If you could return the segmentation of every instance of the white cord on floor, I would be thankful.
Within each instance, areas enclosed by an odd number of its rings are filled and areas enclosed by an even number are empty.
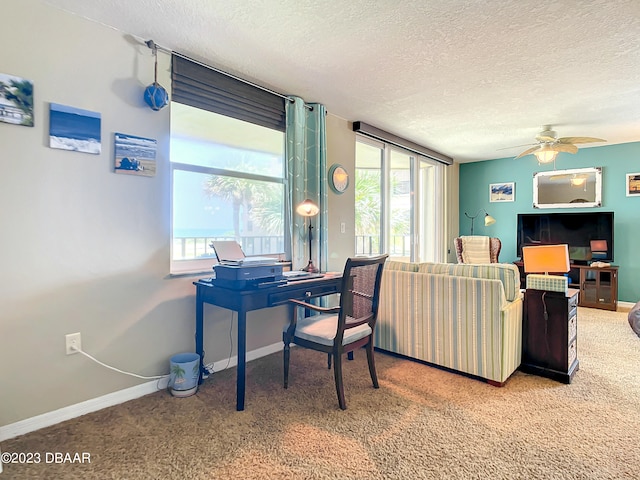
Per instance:
[[[234,316],[233,314],[234,312],[232,310],[231,315],[231,319],[229,331],[230,345],[230,351],[228,356],[228,360],[226,365],[222,370],[218,370],[221,371],[226,370],[229,366],[231,359],[233,348],[233,338],[232,334],[233,320]],[[213,372],[211,373],[215,373],[217,372]]]
[[[205,371],[202,378],[206,380],[209,376],[219,372],[225,370],[229,367],[232,355],[233,347],[233,338],[232,331],[234,315],[234,311],[231,311],[231,318],[229,332],[230,346],[230,350],[226,366],[220,370],[214,371],[212,362],[210,371],[205,365]]]
[[[129,372],[118,369],[114,367],[108,365],[98,360],[89,354],[80,349],[73,348],[75,351],[82,354],[100,365],[120,373],[132,376],[137,378],[153,380],[154,379],[160,379],[168,377],[170,375],[150,376],[144,376]]]

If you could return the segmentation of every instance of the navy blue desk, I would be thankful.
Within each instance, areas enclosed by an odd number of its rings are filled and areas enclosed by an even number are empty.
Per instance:
[[[340,292],[342,281],[341,274],[328,274],[320,278],[292,281],[281,285],[250,289],[239,290],[224,288],[202,280],[194,282],[196,289],[196,332],[195,337],[196,351],[200,356],[200,375],[198,384],[202,384],[202,374],[204,370],[204,304],[206,303],[231,310],[236,311],[238,319],[237,336],[237,354],[238,358],[236,386],[237,394],[236,409],[240,411],[244,410],[246,368],[246,313],[250,311],[288,304],[288,299],[297,299],[302,300]]]

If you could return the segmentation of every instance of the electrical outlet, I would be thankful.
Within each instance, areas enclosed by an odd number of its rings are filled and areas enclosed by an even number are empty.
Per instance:
[[[65,336],[66,342],[66,354],[69,355],[78,353],[81,348],[81,333],[77,332],[79,333],[68,334]]]
[[[346,226],[345,222],[341,222],[340,225],[340,233],[343,234],[344,234],[346,230]]]

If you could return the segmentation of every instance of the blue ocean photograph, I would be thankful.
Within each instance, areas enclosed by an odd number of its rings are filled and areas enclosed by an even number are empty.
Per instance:
[[[50,148],[69,150],[93,154],[101,154],[101,114],[99,113],[54,103],[50,103]]]
[[[114,133],[114,140],[115,172],[132,175],[153,176],[156,174],[156,158],[157,142],[155,139],[151,139],[120,133]]]
[[[34,126],[33,105],[33,82],[16,76],[0,73],[0,122],[32,127]]]

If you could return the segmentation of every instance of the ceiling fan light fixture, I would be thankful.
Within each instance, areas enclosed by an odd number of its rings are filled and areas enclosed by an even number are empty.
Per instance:
[[[558,152],[550,147],[545,145],[538,150],[533,152],[537,159],[539,164],[547,164],[555,161],[558,154]]]

